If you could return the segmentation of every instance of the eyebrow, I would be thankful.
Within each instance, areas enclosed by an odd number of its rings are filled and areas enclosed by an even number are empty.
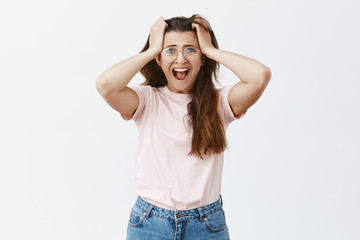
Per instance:
[[[191,44],[187,44],[183,46],[186,47],[194,47],[199,48],[196,46]],[[168,45],[164,48],[173,47],[177,47],[177,45],[175,44],[171,44],[169,45]]]

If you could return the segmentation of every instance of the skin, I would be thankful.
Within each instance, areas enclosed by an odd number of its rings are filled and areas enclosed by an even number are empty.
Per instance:
[[[167,24],[162,16],[150,27],[150,46],[148,50],[114,65],[99,76],[96,81],[96,86],[99,92],[108,104],[117,111],[125,118],[131,118],[138,106],[139,102],[137,94],[130,88],[126,86],[134,76],[145,64],[153,59],[157,59],[158,64],[160,65],[168,79],[168,87],[171,91],[185,93],[190,89],[201,65],[201,62],[192,63],[186,62],[180,52],[177,60],[173,63],[167,65],[158,57],[164,46],[170,42],[176,43],[178,48],[183,48],[187,41],[195,41],[195,38],[181,32],[180,40],[175,40],[172,36],[171,32],[164,34]],[[271,78],[271,72],[269,68],[258,61],[242,55],[217,49],[212,45],[210,35],[204,28],[194,22],[193,26],[196,30],[197,43],[201,51],[201,53],[225,66],[229,69],[239,78],[239,82],[232,87],[228,95],[228,102],[235,116],[239,117],[247,111],[261,96]],[[191,68],[191,77],[184,84],[176,83],[169,71],[176,66],[186,66]]]
[[[199,71],[204,62],[200,52],[198,58],[194,61],[188,61],[184,56],[182,52],[186,46],[192,46],[200,49],[198,42],[197,37],[195,32],[190,31],[182,32],[178,32],[173,31],[165,33],[163,46],[164,49],[170,46],[180,51],[179,52],[177,58],[172,62],[167,62],[160,54],[156,59],[157,63],[162,69],[168,82],[167,86],[170,91],[177,93],[188,93],[193,86]],[[178,69],[182,69],[186,68],[189,69],[187,76],[184,80],[178,80],[173,74],[173,69]]]

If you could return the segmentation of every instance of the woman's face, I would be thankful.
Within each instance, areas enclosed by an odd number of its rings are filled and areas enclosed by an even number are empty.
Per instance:
[[[163,49],[166,50],[156,58],[157,63],[162,69],[166,77],[168,83],[167,85],[169,90],[176,93],[189,93],[189,92],[193,86],[199,71],[204,62],[204,58],[199,50],[200,49],[197,38],[196,33],[192,31],[179,32],[171,31],[165,33]],[[186,51],[186,58],[183,54],[184,48]],[[170,56],[175,53],[175,56]],[[176,51],[178,52],[176,57]]]

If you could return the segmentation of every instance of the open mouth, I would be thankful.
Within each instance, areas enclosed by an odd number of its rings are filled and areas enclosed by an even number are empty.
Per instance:
[[[184,80],[187,76],[189,72],[189,69],[187,68],[176,68],[172,70],[172,72],[175,78],[177,78],[179,80]]]

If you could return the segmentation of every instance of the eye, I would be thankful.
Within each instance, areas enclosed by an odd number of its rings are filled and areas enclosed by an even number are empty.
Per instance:
[[[168,49],[164,49],[163,52],[164,53],[168,55],[172,55],[176,53],[176,50],[172,48],[166,48]]]
[[[185,52],[188,53],[194,53],[198,51],[194,48],[190,47],[186,48],[185,47]]]

